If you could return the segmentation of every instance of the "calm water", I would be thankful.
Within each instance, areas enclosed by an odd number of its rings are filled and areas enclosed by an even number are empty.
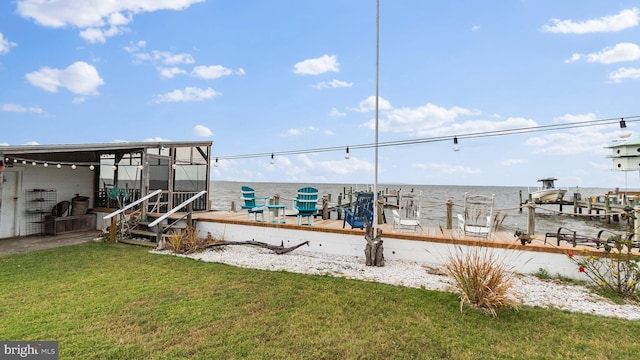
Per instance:
[[[454,204],[453,211],[454,215],[453,226],[457,226],[455,216],[463,211],[465,193],[477,195],[488,195],[495,194],[494,214],[506,215],[501,231],[513,231],[520,229],[526,232],[527,220],[527,210],[519,211],[520,190],[524,199],[528,197],[529,188],[524,187],[462,186],[419,185],[408,185],[378,184],[378,190],[399,190],[403,193],[412,191],[419,196],[421,211],[421,224],[431,227],[446,226],[446,201],[451,200]],[[217,181],[212,183],[210,198],[213,210],[229,210],[234,200],[240,209],[241,199],[240,189],[242,185],[247,185],[255,189],[257,196],[266,196],[271,197],[277,194],[281,197],[280,203],[292,207],[291,199],[295,197],[298,189],[305,186],[311,186],[317,188],[322,195],[331,194],[331,202],[336,203],[339,195],[351,189],[358,191],[364,191],[372,188],[372,185],[335,184],[267,183],[233,182]],[[604,219],[572,216],[536,209],[536,234],[543,234],[547,232],[555,232],[560,227],[566,227],[576,231],[581,234],[596,236],[599,229],[607,228],[611,230],[622,231],[626,230],[627,223],[623,221],[607,224]],[[603,195],[611,189],[591,188],[579,188],[582,197]],[[566,196],[572,198],[577,189],[569,189]],[[573,206],[564,206],[563,211],[569,213],[573,211]],[[549,205],[545,207],[559,211],[558,205]],[[387,220],[391,221],[391,214],[386,214]],[[536,190],[532,186],[531,191]]]

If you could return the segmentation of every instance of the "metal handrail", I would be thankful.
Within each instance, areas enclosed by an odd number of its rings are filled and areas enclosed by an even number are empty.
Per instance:
[[[152,193],[145,196],[129,204],[123,208],[109,214],[105,216],[104,217],[105,220],[117,215],[129,209],[146,200],[152,197],[157,195],[163,191],[161,190],[157,190]]]
[[[199,197],[207,193],[207,192],[205,189],[172,209],[154,221],[147,225],[150,228],[156,225],[185,206],[192,202]]]

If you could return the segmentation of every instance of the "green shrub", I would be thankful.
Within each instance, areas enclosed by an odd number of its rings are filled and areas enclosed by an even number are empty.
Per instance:
[[[578,266],[578,271],[583,273],[589,278],[591,282],[605,293],[612,293],[626,299],[638,300],[638,282],[640,279],[640,269],[639,267],[640,257],[631,253],[631,241],[623,239],[619,236],[610,236],[605,245],[602,255],[585,254],[577,256],[571,253],[567,255],[571,261]]]

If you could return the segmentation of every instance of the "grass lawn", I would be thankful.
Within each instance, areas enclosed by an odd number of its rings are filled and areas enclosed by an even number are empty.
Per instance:
[[[61,359],[344,359],[633,359],[640,356],[640,322],[618,320],[537,308],[522,308],[518,311],[499,309],[497,319],[473,310],[460,313],[458,299],[454,294],[329,277],[245,269],[171,256],[149,254],[147,248],[101,243],[91,243],[0,257],[0,340],[58,340]]]

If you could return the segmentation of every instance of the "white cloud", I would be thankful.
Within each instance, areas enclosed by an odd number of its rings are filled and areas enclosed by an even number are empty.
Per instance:
[[[531,138],[526,141],[526,145],[533,148],[532,153],[550,156],[577,155],[578,154],[591,154],[603,156],[607,153],[605,147],[610,145],[610,140],[617,137],[614,133],[607,134],[595,131],[576,133],[555,133]]]
[[[124,47],[124,50],[129,53],[136,53],[145,48],[146,46],[146,41],[140,40],[142,41],[135,42],[137,43],[130,42],[130,45]]]
[[[191,54],[186,53],[182,53],[176,54],[170,52],[154,50],[148,53],[141,52],[137,52],[133,54],[134,59],[143,62],[147,62],[155,64],[160,63],[164,65],[168,65],[193,64],[195,61]]]
[[[534,120],[516,117],[511,117],[504,120],[495,121],[485,120],[470,120],[459,123],[454,123],[448,127],[442,127],[435,129],[425,129],[417,132],[417,136],[445,136],[453,134],[468,134],[500,131],[521,128],[529,128],[539,126]],[[471,115],[476,115],[476,113],[472,113]]]
[[[330,112],[329,115],[329,116],[334,117],[343,117],[347,115],[346,113],[342,112],[340,112],[337,108],[333,107]]]
[[[26,76],[27,80],[34,86],[41,88],[49,92],[57,92],[59,87],[65,88],[75,94],[86,95],[98,95],[97,88],[105,83],[100,76],[96,68],[89,64],[80,61],[74,63],[65,69],[54,69],[46,67],[40,69],[40,70],[29,73]]]
[[[17,13],[24,18],[31,18],[41,26],[58,28],[65,27],[74,27],[82,29],[81,37],[90,42],[103,42],[110,37],[128,30],[123,26],[133,22],[133,15],[161,10],[183,10],[194,4],[205,0],[163,0],[147,1],[143,0],[115,1],[94,0],[68,1],[18,0],[17,5]]]
[[[449,109],[429,103],[416,108],[406,108],[394,109],[387,113],[385,119],[379,121],[379,130],[383,132],[416,132],[421,133],[429,129],[435,129],[453,121],[460,116],[477,114],[477,112],[467,109],[459,107],[454,107]]]
[[[0,54],[6,54],[9,52],[10,48],[16,46],[17,44],[13,42],[10,42],[8,39],[4,38],[3,34],[1,32],[0,35]]]
[[[593,113],[587,113],[583,114],[566,114],[557,118],[553,119],[560,122],[568,123],[573,124],[571,123],[576,123],[589,121],[593,121],[598,119],[597,115]]]
[[[472,31],[476,31],[480,30],[481,27],[478,25],[474,25],[471,29]]]
[[[27,107],[17,104],[3,104],[1,108],[3,112],[4,111],[9,112],[30,113],[43,114],[44,112],[41,108],[37,107]]]
[[[220,65],[212,65],[208,66],[197,66],[192,70],[191,75],[197,77],[205,79],[215,79],[233,74],[232,70]]]
[[[169,79],[174,77],[177,75],[182,75],[186,74],[186,71],[180,68],[176,67],[162,68],[163,67],[159,68],[158,69],[158,70],[162,78]]]
[[[525,144],[532,148],[533,154],[555,155],[565,155],[592,154],[602,156],[607,154],[606,146],[610,145],[611,139],[617,138],[620,130],[617,123],[601,126],[572,128],[567,131],[535,136],[528,139]],[[596,120],[596,115],[591,113],[584,114],[566,114],[554,120],[570,124]]]
[[[313,126],[306,126],[308,127],[301,128],[295,129],[297,128],[291,128],[286,131],[282,136],[295,136],[300,135],[304,133],[311,132],[315,132],[319,130],[319,129]]]
[[[318,83],[312,87],[319,89],[330,88],[341,88],[350,87],[354,84],[353,83],[349,83],[344,81],[336,80],[335,79],[329,82],[322,82]]]
[[[632,43],[619,43],[612,47],[608,47],[601,50],[600,52],[588,54],[573,54],[570,59],[565,60],[565,63],[575,62],[585,58],[591,63],[601,63],[605,64],[628,61],[632,61],[640,59],[640,46]]]
[[[552,19],[549,24],[543,26],[542,30],[547,32],[567,34],[583,34],[597,32],[615,32],[637,26],[639,22],[639,8],[633,8],[620,11],[618,14],[579,22],[572,20],[566,20]]]
[[[193,87],[187,87],[184,89],[177,89],[170,92],[169,93],[154,95],[153,103],[172,102],[183,102],[202,101],[212,99],[222,94],[209,87],[205,89]]]
[[[375,110],[375,96],[370,96],[358,104],[360,105],[356,108],[349,108],[349,110],[359,112],[369,112]],[[391,103],[382,97],[378,97],[378,110],[388,110],[392,108]]]
[[[325,54],[319,58],[309,59],[296,63],[293,70],[295,74],[306,75],[316,75],[331,71],[334,72],[339,72],[339,64],[335,55],[331,56]]]
[[[204,137],[209,137],[213,135],[213,132],[207,127],[203,125],[196,125],[193,130],[193,132],[195,136]]]
[[[147,138],[142,141],[147,142],[163,142],[170,141],[172,140],[164,138],[158,137],[154,137],[152,138]],[[125,141],[123,142],[127,142],[129,141]]]
[[[640,79],[640,68],[627,68],[623,67],[616,70],[616,71],[609,73],[609,78],[612,82],[616,83],[620,83],[623,79]]]

